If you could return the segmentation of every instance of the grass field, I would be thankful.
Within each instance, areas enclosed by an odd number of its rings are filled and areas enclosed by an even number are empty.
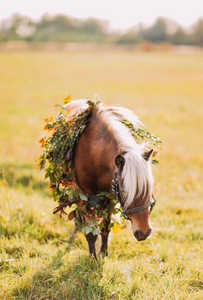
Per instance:
[[[202,235],[203,231],[203,190],[202,181],[203,159],[202,151],[203,145],[203,52],[183,54],[172,52],[103,51],[87,52],[43,51],[20,51],[0,52],[0,107],[1,111],[0,128],[0,299],[7,299],[123,299],[149,300],[154,299],[203,299]],[[160,137],[163,142],[162,150],[159,155],[160,164],[153,167],[153,172],[158,184],[154,191],[158,201],[151,217],[154,229],[151,237],[140,243],[135,240],[130,225],[119,231],[117,235],[111,234],[109,245],[109,256],[105,258],[99,257],[97,265],[89,258],[86,241],[82,233],[75,232],[73,223],[52,214],[52,210],[55,206],[47,182],[43,180],[44,174],[35,168],[35,159],[41,151],[38,141],[43,135],[44,118],[56,115],[54,104],[60,103],[70,93],[73,99],[91,97],[98,93],[103,102],[120,104],[133,110],[155,135]]]

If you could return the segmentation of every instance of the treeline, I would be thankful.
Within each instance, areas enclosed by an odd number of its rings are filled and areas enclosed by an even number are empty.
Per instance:
[[[44,15],[39,21],[35,22],[31,19],[27,17],[16,14],[9,18],[0,22],[0,42],[13,41],[42,42],[84,42],[124,44],[138,44],[143,42],[160,43],[168,43],[178,45],[194,45],[203,46],[203,18],[200,18],[194,25],[187,29],[179,25],[174,21],[166,19],[160,17],[149,27],[140,24],[132,28],[124,34],[110,31],[108,22],[91,18],[84,20],[77,19],[63,15],[58,15],[54,16]]]

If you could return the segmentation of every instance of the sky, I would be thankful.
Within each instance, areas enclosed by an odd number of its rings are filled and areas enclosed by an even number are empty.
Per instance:
[[[143,24],[150,25],[155,21],[158,16],[160,16],[173,19],[183,26],[188,27],[191,25],[201,17],[203,17],[203,0],[125,0],[37,0],[33,1],[23,0],[7,0],[5,1],[1,0],[0,11],[0,20],[8,18],[15,12],[28,16],[34,19],[39,19],[43,14],[47,13],[54,15],[60,13],[77,18],[84,19],[91,17],[110,21],[110,28],[116,30],[126,30],[142,22]]]

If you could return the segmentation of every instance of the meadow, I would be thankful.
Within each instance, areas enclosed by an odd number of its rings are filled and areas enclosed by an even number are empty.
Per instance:
[[[202,241],[203,225],[203,188],[202,181],[203,159],[202,153],[203,143],[203,52],[185,53],[161,51],[146,52],[115,49],[88,51],[75,51],[0,51],[0,109],[1,113],[0,124],[0,293],[0,299],[82,299],[101,300],[108,299],[122,300],[131,299],[142,300],[203,299],[203,245]],[[161,162],[153,167],[153,173],[156,180],[155,195],[157,203],[151,216],[153,233],[146,241],[140,242],[136,241],[129,223],[116,234],[111,234],[109,245],[109,256],[104,258],[99,256],[97,264],[89,258],[87,244],[83,234],[75,231],[73,222],[52,214],[55,205],[48,187],[49,183],[44,180],[44,172],[35,168],[35,160],[41,152],[39,141],[43,136],[44,118],[57,115],[55,104],[60,103],[70,93],[73,99],[84,98],[93,98],[96,93],[104,103],[119,104],[133,110],[152,133],[162,139],[162,148],[158,155]]]

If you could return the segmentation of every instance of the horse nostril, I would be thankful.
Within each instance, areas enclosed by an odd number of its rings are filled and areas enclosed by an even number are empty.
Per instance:
[[[134,233],[135,238],[139,241],[145,240],[151,233],[152,229],[151,231],[151,227],[145,234],[144,232],[140,230],[136,230]]]
[[[136,230],[134,233],[135,238],[139,241],[143,240],[143,237],[142,239],[143,235],[143,232],[139,230]]]

